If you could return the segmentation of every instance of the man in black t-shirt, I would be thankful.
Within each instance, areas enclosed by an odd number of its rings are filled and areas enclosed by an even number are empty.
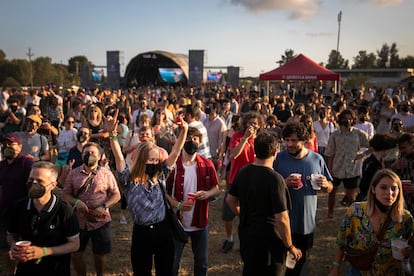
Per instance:
[[[301,251],[293,245],[291,235],[288,211],[291,206],[289,192],[282,176],[273,170],[273,165],[279,146],[277,136],[270,132],[264,131],[257,135],[254,144],[256,157],[256,161],[242,168],[236,176],[228,195],[226,201],[234,213],[240,216],[239,234],[240,244],[240,253],[244,263],[243,275],[284,275],[286,269],[285,260],[287,252],[291,253],[297,261],[301,258]]]
[[[73,208],[53,194],[52,190],[56,187],[58,174],[54,164],[46,161],[40,161],[33,164],[29,177],[28,188],[28,197],[21,199],[12,210],[8,230],[7,240],[11,248],[11,254],[13,258],[18,260],[17,270],[15,275],[59,275],[70,276],[70,253],[79,250],[79,226],[77,217],[73,210]],[[22,248],[15,244],[21,240],[30,241],[32,245]]]

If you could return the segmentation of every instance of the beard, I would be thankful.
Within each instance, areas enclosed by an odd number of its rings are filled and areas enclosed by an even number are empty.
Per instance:
[[[297,147],[296,146],[295,151],[292,152],[289,148],[288,151],[288,152],[291,156],[296,157],[301,153],[302,149],[301,147]]]

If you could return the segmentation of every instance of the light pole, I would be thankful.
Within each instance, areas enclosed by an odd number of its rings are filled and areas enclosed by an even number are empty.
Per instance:
[[[29,63],[30,77],[30,85],[32,89],[33,87],[33,75],[32,66],[32,62],[31,58],[35,55],[34,54],[31,50],[31,48],[28,48],[28,53],[25,55],[27,55],[29,59]]]
[[[337,45],[336,52],[337,50],[337,56],[339,52],[339,48],[340,34],[341,20],[342,16],[342,12],[341,10],[338,14],[338,30]]]

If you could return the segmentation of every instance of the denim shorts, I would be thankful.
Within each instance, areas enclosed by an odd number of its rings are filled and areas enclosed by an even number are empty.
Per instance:
[[[110,228],[110,224],[109,222],[97,229],[89,231],[85,230],[80,230],[80,245],[79,252],[83,252],[86,248],[90,238],[92,242],[92,250],[94,254],[98,255],[102,255],[110,253],[111,249]]]

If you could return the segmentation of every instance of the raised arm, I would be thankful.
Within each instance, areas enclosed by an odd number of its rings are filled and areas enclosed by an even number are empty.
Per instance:
[[[180,134],[168,157],[166,161],[167,166],[170,168],[174,165],[180,154],[185,142],[187,134],[188,128],[188,124],[182,119],[181,118],[181,122],[178,124],[181,129]]]
[[[111,149],[114,156],[117,171],[121,172],[125,170],[126,165],[125,160],[123,156],[121,147],[119,143],[118,142],[116,130],[117,130],[117,118],[119,111],[117,108],[113,117],[108,116],[108,117],[104,116],[103,119],[103,130],[106,132],[110,133],[109,137]]]

